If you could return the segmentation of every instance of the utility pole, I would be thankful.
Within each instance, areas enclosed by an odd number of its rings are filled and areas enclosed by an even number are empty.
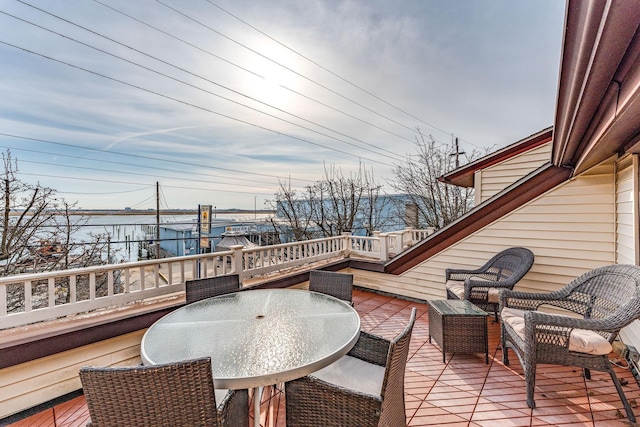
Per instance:
[[[458,137],[455,137],[455,152],[451,154],[451,156],[455,156],[455,164],[456,170],[459,166],[459,155],[466,154],[464,151],[459,151],[459,144]]]
[[[156,182],[156,240],[155,245],[156,259],[160,259],[160,227],[159,229],[160,221],[160,201],[159,182]]]

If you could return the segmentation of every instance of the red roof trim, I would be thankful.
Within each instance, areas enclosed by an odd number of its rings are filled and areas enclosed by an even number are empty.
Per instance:
[[[409,249],[385,265],[385,273],[398,275],[416,266],[466,237],[497,220],[547,191],[568,180],[571,176],[572,170],[547,164],[503,191],[491,199],[478,206],[457,221],[440,230],[421,243]]]
[[[474,173],[479,170],[486,168],[499,163],[551,141],[553,134],[553,128],[550,127],[541,131],[482,158],[463,166],[440,177],[439,181],[463,187],[474,187]]]

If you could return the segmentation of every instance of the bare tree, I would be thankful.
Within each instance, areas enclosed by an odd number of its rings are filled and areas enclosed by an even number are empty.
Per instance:
[[[305,197],[300,195],[295,189],[285,183],[280,182],[280,186],[278,191],[275,196],[275,200],[272,204],[272,209],[276,210],[276,218],[271,218],[271,222],[276,232],[281,235],[282,240],[287,241],[297,241],[308,240],[316,238],[317,232],[312,225],[311,203],[305,203]]]
[[[417,214],[417,227],[421,228],[428,227],[440,228],[462,216],[473,206],[474,194],[472,188],[461,187],[439,182],[438,178],[456,168],[459,153],[455,153],[455,144],[443,147],[437,143],[431,135],[427,139],[418,128],[419,137],[416,138],[417,156],[402,164],[396,166],[394,172],[394,179],[390,184],[396,191],[407,194],[410,199]],[[480,157],[481,153],[477,149],[471,152],[462,154],[468,163]]]
[[[367,172],[361,164],[358,171],[346,177],[339,168],[325,166],[325,173],[322,179],[306,187],[305,192],[297,192],[281,182],[273,205],[278,217],[273,223],[275,230],[287,239],[300,240],[336,236],[344,232],[353,232],[361,229],[368,235],[382,226],[387,217],[381,214],[385,201],[380,198],[382,186],[375,182],[372,172]]]
[[[39,183],[35,185],[26,183],[17,178],[18,166],[17,160],[13,159],[9,149],[2,155],[3,165],[1,198],[2,214],[0,218],[0,276],[9,276],[22,273],[34,273],[94,265],[106,263],[105,250],[108,245],[108,237],[103,235],[89,235],[89,241],[74,241],[73,236],[87,221],[86,217],[72,215],[73,205],[55,197],[55,191]],[[10,312],[22,309],[25,290],[23,286],[7,285],[8,308]],[[69,279],[61,279],[56,282],[56,301],[67,302],[69,297]],[[48,292],[46,280],[42,281],[32,281],[32,300],[44,299]],[[78,276],[76,282],[78,297],[82,300],[84,293],[88,294],[89,277]],[[107,277],[96,277],[97,294],[102,294],[106,288]]]

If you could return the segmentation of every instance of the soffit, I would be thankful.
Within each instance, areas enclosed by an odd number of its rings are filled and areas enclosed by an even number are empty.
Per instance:
[[[637,33],[640,22],[640,2],[621,0],[598,1],[594,0],[569,0],[568,5],[556,113],[553,158],[554,165],[575,168],[574,174],[581,173],[611,156],[622,152],[636,141],[640,114],[640,104],[638,97],[640,80],[637,65],[640,48],[640,38]]]

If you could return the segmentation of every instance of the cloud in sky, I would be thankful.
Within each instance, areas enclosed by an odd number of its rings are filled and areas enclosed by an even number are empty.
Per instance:
[[[416,0],[382,1],[210,0],[68,1],[24,0],[0,4],[0,148],[10,148],[19,162],[22,179],[56,188],[65,198],[87,208],[154,207],[155,181],[159,181],[168,208],[188,208],[201,204],[252,209],[256,199],[271,199],[282,181],[300,188],[322,177],[325,165],[336,165],[347,175],[362,163],[381,181],[391,178],[393,167],[415,151],[416,126],[446,145],[454,135],[461,139],[463,149],[506,146],[553,123],[565,4],[556,0]]]

